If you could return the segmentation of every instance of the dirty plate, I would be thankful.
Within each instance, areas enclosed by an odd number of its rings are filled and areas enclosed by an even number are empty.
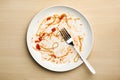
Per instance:
[[[87,58],[90,53],[91,50],[93,45],[93,36],[90,24],[89,23],[87,20],[81,13],[74,9],[69,7],[63,6],[53,6],[55,7],[50,7],[39,12],[32,20],[28,28],[27,35],[27,45],[31,55],[36,62],[43,67],[49,70],[60,72],[68,71],[76,68],[82,64],[82,62],[79,56],[73,48],[65,43],[60,34],[59,31],[62,27],[65,27],[69,32],[73,38],[74,40],[75,45],[78,47],[82,55],[86,58]]]

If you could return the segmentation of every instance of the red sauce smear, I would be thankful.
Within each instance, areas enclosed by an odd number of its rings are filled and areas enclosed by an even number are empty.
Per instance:
[[[35,43],[38,43],[39,41],[40,40],[35,40]]]
[[[41,42],[42,41],[44,36],[45,36],[45,33],[44,33],[40,36],[39,36],[38,40],[35,40],[35,43]]]
[[[67,17],[67,15],[65,14],[63,14],[59,17],[60,21],[65,17]]]
[[[47,21],[51,19],[51,16],[46,19]]]
[[[52,28],[51,31],[54,32],[56,31],[56,28]]]
[[[42,41],[42,37],[37,38],[39,39],[39,42]]]
[[[50,54],[50,56],[56,58],[56,55],[54,54]]]
[[[41,49],[39,44],[36,44],[36,49],[39,50]]]

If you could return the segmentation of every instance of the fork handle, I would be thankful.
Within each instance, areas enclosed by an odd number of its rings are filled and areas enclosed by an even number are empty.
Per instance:
[[[81,54],[78,49],[74,46],[74,47],[80,56],[82,60],[90,71],[91,71],[92,74],[95,74],[97,72],[95,70],[90,64]]]

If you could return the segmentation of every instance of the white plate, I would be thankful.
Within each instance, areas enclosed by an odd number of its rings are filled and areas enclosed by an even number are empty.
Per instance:
[[[35,33],[39,26],[39,23],[42,19],[47,17],[55,13],[67,13],[76,17],[80,18],[81,21],[83,25],[83,31],[85,32],[85,36],[84,43],[83,42],[84,47],[82,53],[82,54],[86,59],[90,53],[91,50],[93,45],[93,36],[91,28],[89,22],[87,20],[81,13],[74,9],[69,7],[63,6],[53,6],[55,7],[51,7],[43,10],[38,13],[32,20],[29,26],[27,33],[27,45],[31,55],[38,64],[45,68],[49,70],[60,72],[68,71],[74,69],[82,64],[82,62],[80,58],[77,62],[73,62],[64,64],[57,64],[45,61],[42,61],[41,58],[41,54],[35,50],[33,48],[31,41],[31,39]]]

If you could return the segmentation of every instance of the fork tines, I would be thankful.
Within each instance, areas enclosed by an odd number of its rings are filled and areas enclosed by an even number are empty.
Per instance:
[[[60,31],[60,32],[64,39],[66,41],[71,38],[70,34],[68,32],[65,28],[62,28]]]

